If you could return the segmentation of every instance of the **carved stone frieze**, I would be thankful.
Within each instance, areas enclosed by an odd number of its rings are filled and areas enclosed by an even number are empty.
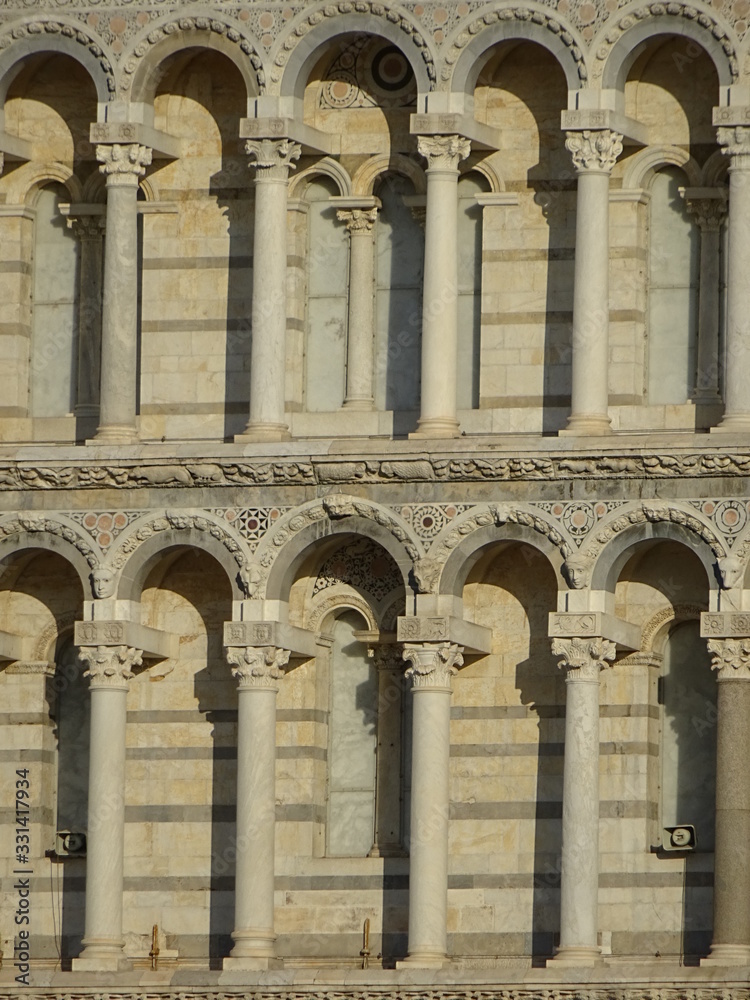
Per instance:
[[[712,985],[704,981],[695,987],[688,983],[670,986],[631,985],[624,983],[599,986],[559,986],[511,985],[504,983],[488,983],[481,989],[457,985],[437,987],[433,984],[429,990],[413,986],[393,988],[368,985],[367,996],[371,1000],[424,1000],[426,994],[433,1000],[750,1000],[750,986]],[[255,987],[240,994],[229,991],[219,992],[199,989],[163,990],[158,993],[159,1000],[229,1000],[240,995],[250,1000],[356,1000],[363,995],[363,990],[332,983],[330,987]],[[32,989],[23,991],[24,1000],[114,1000],[123,1000],[124,993],[99,989],[88,992],[82,987],[74,991]],[[158,994],[132,989],[127,992],[127,1000],[153,1000]]]
[[[705,612],[700,615],[701,627],[701,636],[706,638],[717,637],[743,637],[750,636],[750,612]]]

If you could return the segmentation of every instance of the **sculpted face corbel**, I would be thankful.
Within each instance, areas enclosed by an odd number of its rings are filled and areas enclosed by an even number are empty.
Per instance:
[[[90,575],[93,595],[95,599],[105,599],[110,598],[114,595],[115,587],[115,574],[111,568],[99,566],[94,569]]]
[[[586,588],[589,584],[591,567],[587,558],[579,553],[574,553],[569,555],[563,564],[563,573],[568,584],[572,589],[579,590]]]

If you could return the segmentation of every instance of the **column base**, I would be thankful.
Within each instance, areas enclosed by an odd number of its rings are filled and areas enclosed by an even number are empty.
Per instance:
[[[710,433],[732,433],[739,432],[746,433],[750,432],[750,414],[746,413],[740,413],[742,414],[730,415],[725,416],[719,424],[710,428]]]
[[[278,962],[275,955],[275,946],[276,936],[273,931],[254,930],[234,931],[231,936],[235,944],[229,956],[224,959],[222,965],[223,969],[244,970],[250,971],[267,969]]]
[[[288,425],[281,423],[254,423],[250,422],[241,434],[235,435],[234,440],[235,443],[255,443],[269,441],[269,442],[290,440],[291,436]]]
[[[546,967],[566,968],[591,967],[601,962],[601,952],[599,947],[585,946],[568,946],[559,949],[554,957],[546,962]]]
[[[93,438],[87,440],[85,444],[96,446],[114,444],[131,444],[139,442],[139,437],[137,431],[131,427],[112,425],[98,428],[96,433]]]
[[[358,398],[355,397],[351,398],[345,399],[341,407],[342,410],[363,411],[374,411],[374,401],[371,397],[363,398]]]
[[[72,960],[72,971],[93,972],[128,971],[133,968],[132,961],[124,953],[121,946],[102,943],[85,944],[84,949],[78,957]]]
[[[396,969],[441,969],[450,963],[447,954],[423,953],[416,953],[413,955],[409,955],[404,959],[396,962]]]
[[[583,414],[579,415],[571,415],[565,428],[558,431],[558,436],[591,436],[610,434],[612,430],[610,417],[605,414]]]
[[[712,944],[710,955],[700,960],[700,967],[750,966],[750,946],[731,944]]]
[[[439,418],[425,418],[418,421],[417,429],[409,434],[409,439],[455,438],[460,436],[460,426],[458,421],[447,418]]]

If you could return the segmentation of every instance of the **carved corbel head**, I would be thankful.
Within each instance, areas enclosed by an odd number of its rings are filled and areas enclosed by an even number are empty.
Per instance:
[[[429,558],[423,558],[417,560],[414,564],[412,572],[418,593],[425,594],[432,594],[436,592],[441,571],[441,565],[435,559]]]
[[[562,568],[564,576],[570,588],[577,590],[581,590],[588,586],[590,574],[590,565],[588,559],[580,553],[572,553],[565,561]]]
[[[96,599],[106,599],[114,596],[115,584],[115,574],[111,568],[100,566],[96,566],[90,575],[93,596]]]
[[[743,563],[738,556],[733,555],[729,555],[717,560],[717,568],[722,589],[727,590],[735,589],[741,585],[744,573],[744,567]]]
[[[244,565],[239,569],[238,576],[238,582],[243,594],[246,599],[251,599],[257,596],[261,579],[261,570],[259,566],[253,562],[248,565]]]

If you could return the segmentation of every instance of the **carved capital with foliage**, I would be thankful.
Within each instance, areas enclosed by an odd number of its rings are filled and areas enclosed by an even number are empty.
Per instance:
[[[552,654],[561,658],[558,667],[567,670],[567,680],[578,680],[597,681],[600,670],[610,665],[609,661],[615,660],[616,646],[614,642],[598,636],[591,638],[556,638],[552,640]]]
[[[284,668],[290,659],[290,651],[276,646],[226,646],[226,658],[232,669],[232,675],[237,679],[240,690],[247,688],[261,688],[277,690],[276,682],[284,676]]]
[[[453,643],[428,643],[424,644],[404,644],[403,659],[410,664],[405,673],[406,678],[411,679],[413,688],[450,688],[452,677],[463,663],[463,648]]]
[[[102,688],[127,689],[129,680],[133,677],[133,668],[142,664],[143,651],[124,645],[100,645],[79,647],[78,657],[85,666],[84,675],[90,678],[90,689]]]

